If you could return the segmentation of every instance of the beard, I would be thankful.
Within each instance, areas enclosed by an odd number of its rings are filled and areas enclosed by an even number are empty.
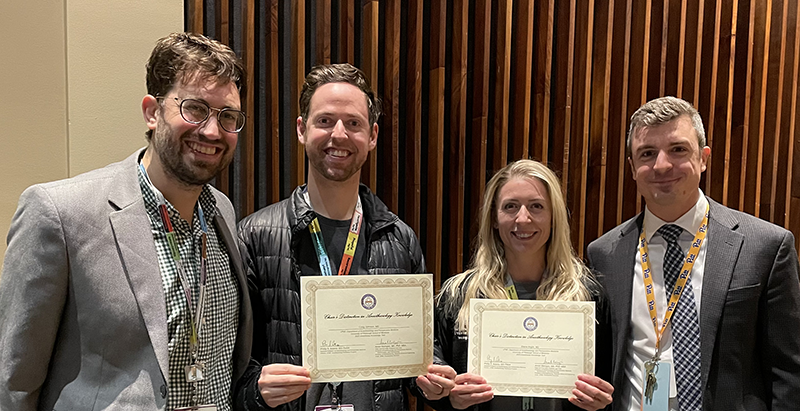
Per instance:
[[[362,167],[366,160],[367,156],[365,155],[361,158],[353,158],[351,162],[344,167],[333,167],[326,163],[325,159],[327,155],[321,150],[315,149],[306,151],[309,163],[316,172],[327,180],[337,182],[343,182],[348,180],[355,174],[360,172]],[[351,155],[356,157],[356,154]]]
[[[192,135],[194,130],[188,131],[179,137],[175,136],[173,131],[166,122],[160,119],[159,125],[153,135],[152,142],[153,148],[161,163],[165,172],[175,180],[185,186],[202,186],[206,184],[228,166],[232,159],[234,153],[232,147],[226,146],[218,162],[206,162],[192,159],[188,152],[192,150],[183,142]],[[199,136],[198,140],[203,142],[204,138]]]

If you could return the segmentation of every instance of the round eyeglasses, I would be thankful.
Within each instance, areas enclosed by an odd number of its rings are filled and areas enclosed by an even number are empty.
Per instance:
[[[204,101],[193,99],[185,99],[181,100],[175,96],[173,100],[179,105],[181,117],[187,122],[193,124],[200,124],[206,121],[210,116],[212,110],[217,112],[217,120],[220,126],[227,132],[236,133],[242,130],[244,126],[246,117],[245,112],[230,108],[222,108],[222,109],[211,107]],[[165,97],[158,97],[158,99],[165,99]]]

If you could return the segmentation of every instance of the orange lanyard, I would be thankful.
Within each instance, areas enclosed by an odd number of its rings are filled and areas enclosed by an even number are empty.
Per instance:
[[[655,296],[647,245],[644,228],[640,234],[639,249],[641,258],[643,278],[647,302],[651,320],[655,330],[657,339],[656,346],[656,355],[657,357],[661,347],[660,345],[663,334],[669,324],[675,309],[691,273],[692,268],[698,257],[701,245],[707,233],[709,210],[709,206],[707,205],[705,214],[702,222],[692,242],[691,246],[670,297],[661,329],[658,329],[657,314],[655,300]]]
[[[363,218],[362,206],[360,197],[358,197],[355,209],[350,223],[348,237],[344,249],[342,260],[339,268],[338,275],[348,275],[351,269]],[[330,260],[327,254],[321,232],[321,228],[316,216],[309,226],[309,229],[318,259],[322,275],[327,276],[332,276]],[[311,204],[306,190],[305,195],[306,202]]]

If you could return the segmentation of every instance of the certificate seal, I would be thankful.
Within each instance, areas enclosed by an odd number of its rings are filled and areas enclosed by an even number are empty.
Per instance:
[[[375,308],[377,301],[376,302],[376,297],[373,295],[368,293],[368,294],[363,295],[361,299],[361,304],[364,309],[370,310],[374,308]]]
[[[534,331],[538,326],[538,321],[533,317],[527,317],[523,322],[523,327],[528,331]]]

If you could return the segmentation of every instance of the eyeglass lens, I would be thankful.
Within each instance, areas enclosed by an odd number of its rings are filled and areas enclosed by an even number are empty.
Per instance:
[[[181,102],[180,106],[181,114],[186,121],[197,124],[204,122],[209,117],[211,109],[207,104],[201,101],[192,99],[186,99]],[[245,117],[243,113],[239,111],[231,109],[219,109],[217,117],[218,121],[222,128],[229,132],[238,132],[243,128]]]

